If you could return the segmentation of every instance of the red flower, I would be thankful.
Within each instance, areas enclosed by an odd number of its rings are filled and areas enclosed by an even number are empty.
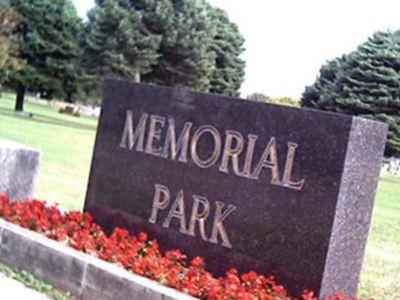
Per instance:
[[[139,241],[144,243],[145,242],[146,242],[148,238],[146,233],[142,232],[140,232],[139,235]]]
[[[10,203],[9,198],[0,194],[0,216],[6,220],[42,234],[52,239],[65,242],[70,246],[80,251],[94,255],[108,262],[116,263],[129,270],[139,275],[145,276],[166,285],[200,298],[214,300],[294,300],[295,298],[289,297],[284,287],[276,283],[274,278],[257,274],[253,271],[240,275],[236,269],[230,269],[225,276],[217,279],[210,273],[206,271],[204,259],[200,257],[194,257],[188,265],[187,257],[178,250],[172,250],[162,253],[156,240],[149,241],[146,233],[142,232],[137,237],[130,235],[127,230],[120,228],[115,228],[111,235],[107,236],[99,226],[93,222],[91,214],[73,211],[62,214],[56,206],[48,206],[43,202],[32,200]],[[326,297],[326,300],[361,300],[354,297],[346,297],[342,292]],[[299,300],[317,300],[313,293],[305,290]]]

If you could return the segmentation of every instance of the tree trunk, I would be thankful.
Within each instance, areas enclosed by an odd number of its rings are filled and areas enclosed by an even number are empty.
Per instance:
[[[70,91],[66,93],[66,96],[65,101],[68,103],[73,103],[72,95],[72,91],[71,93]]]
[[[19,83],[18,86],[16,101],[15,106],[15,111],[17,112],[21,112],[23,111],[24,101],[26,91],[26,87],[23,84]]]
[[[138,84],[141,80],[141,75],[139,71],[138,70],[135,74],[134,82],[138,82]]]

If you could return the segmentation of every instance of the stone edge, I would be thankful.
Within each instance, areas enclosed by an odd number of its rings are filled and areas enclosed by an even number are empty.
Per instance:
[[[79,299],[98,299],[101,294],[101,299],[120,300],[131,299],[172,300],[176,299],[189,300],[196,299],[146,278],[134,274],[118,266],[80,252],[66,246],[59,242],[46,238],[41,235],[0,219],[0,262],[10,267],[29,271],[38,278],[47,282],[58,288],[70,293]],[[66,276],[65,274],[79,274],[79,278],[75,278],[79,284],[75,285],[63,282],[62,278]],[[54,270],[52,261],[69,261],[58,270]],[[49,259],[35,259],[32,255],[37,254],[36,250],[40,248],[40,257]],[[53,276],[56,271],[61,276]]]
[[[348,144],[336,210],[325,266],[323,278],[319,295],[319,299],[323,299],[329,294],[339,290],[348,295],[356,294],[369,231],[373,208],[385,146],[388,126],[384,123],[358,117],[353,117]]]
[[[23,143],[18,142],[2,138],[0,138],[0,147],[6,149],[12,150],[25,151],[36,152],[40,154],[40,150],[31,146],[27,145]]]

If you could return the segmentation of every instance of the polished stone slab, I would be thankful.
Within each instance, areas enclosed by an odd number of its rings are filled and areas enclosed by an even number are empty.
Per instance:
[[[385,124],[356,117],[260,103],[220,96],[114,80],[106,82],[85,207],[108,231],[117,226],[123,226],[135,233],[143,230],[159,240],[164,249],[179,248],[191,257],[199,255],[205,257],[210,271],[220,276],[232,265],[242,272],[252,270],[273,275],[293,293],[298,294],[305,288],[313,290],[321,296],[340,289],[352,295],[356,291],[387,132]]]

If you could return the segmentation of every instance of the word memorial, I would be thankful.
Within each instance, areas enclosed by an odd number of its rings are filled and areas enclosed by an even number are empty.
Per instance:
[[[226,130],[226,134],[224,150],[219,169],[220,172],[229,173],[228,167],[231,158],[235,175],[258,180],[262,168],[266,167],[271,169],[271,184],[280,185],[295,189],[301,189],[303,185],[304,179],[296,183],[290,181],[291,174],[295,151],[298,145],[296,143],[288,142],[288,152],[283,181],[279,181],[279,169],[277,157],[276,142],[275,137],[271,137],[259,161],[253,171],[251,169],[255,146],[258,136],[253,134],[249,134],[243,172],[239,170],[239,156],[243,150],[244,146],[244,141],[243,137],[239,132],[231,130]],[[155,140],[159,140],[162,132],[156,126],[164,126],[166,118],[161,116],[151,115],[147,143],[144,151],[144,139],[148,114],[143,114],[140,119],[138,126],[134,129],[132,125],[133,123],[132,111],[127,111],[127,116],[120,147],[132,150],[137,140],[136,151],[143,152],[156,156],[166,158],[170,157],[174,161],[180,152],[179,161],[187,164],[190,133],[193,123],[186,122],[177,142],[176,137],[175,121],[172,117],[168,119],[168,129],[163,148],[159,147],[155,149],[153,145]],[[191,140],[190,151],[193,162],[200,168],[210,168],[217,162],[220,156],[222,147],[221,135],[216,127],[209,125],[202,125],[195,131]],[[206,159],[201,159],[198,153],[198,145],[200,137],[207,133],[213,136],[213,150],[211,156]],[[233,148],[233,139],[236,143]]]
[[[103,227],[110,231],[116,227],[124,227],[135,233],[145,230],[150,237],[157,238],[164,249],[178,248],[191,257],[201,256],[206,259],[208,270],[219,276],[233,266],[242,272],[254,270],[260,273],[272,274],[294,294],[299,294],[304,288],[313,289],[322,297],[338,290],[355,295],[362,262],[387,131],[387,125],[365,119],[304,109],[286,107],[162,87],[153,86],[109,79],[105,83],[104,96],[93,158],[85,207]]]

